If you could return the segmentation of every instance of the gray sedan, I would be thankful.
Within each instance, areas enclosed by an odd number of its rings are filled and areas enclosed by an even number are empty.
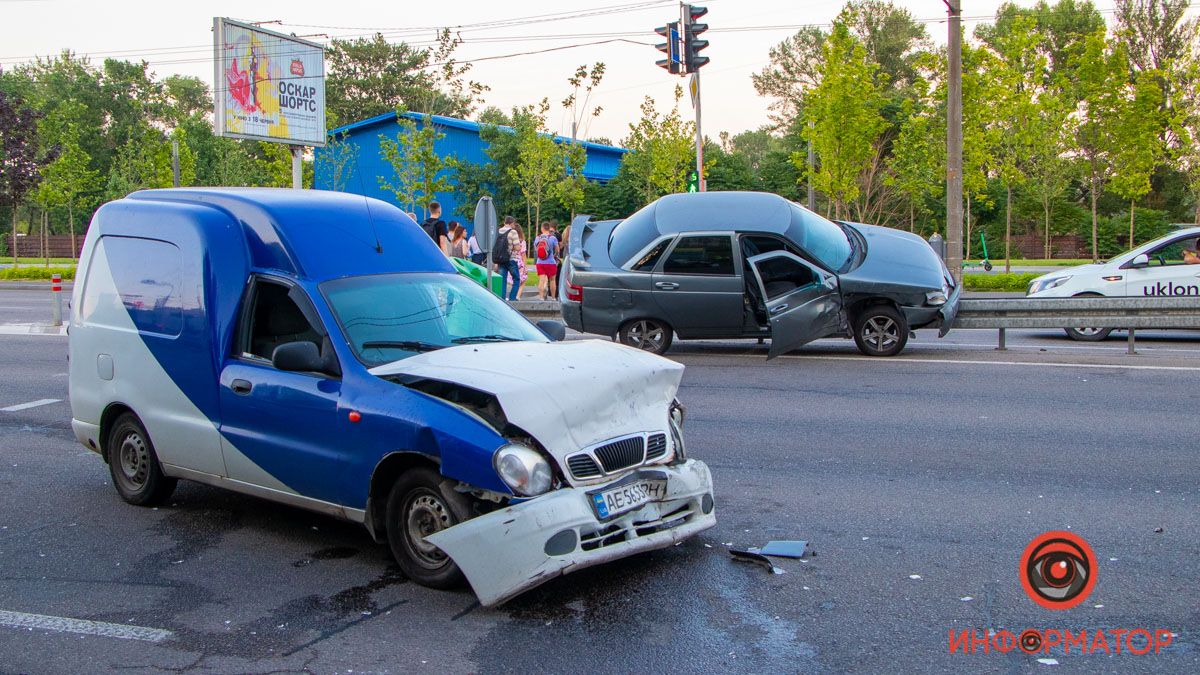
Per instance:
[[[585,215],[573,222],[560,292],[564,321],[577,331],[614,336],[623,343],[657,353],[665,353],[674,339],[771,338],[770,359],[821,337],[851,336],[864,355],[889,356],[902,351],[912,330],[935,326],[945,336],[957,310],[960,292],[944,264],[923,239],[907,232],[865,224],[830,221],[775,194],[745,192],[712,192],[666,195],[623,220],[593,222]]]

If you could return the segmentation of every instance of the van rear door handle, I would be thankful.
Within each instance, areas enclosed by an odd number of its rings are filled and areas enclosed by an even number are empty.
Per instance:
[[[679,285],[673,282],[656,282],[655,284],[656,288],[663,290],[673,290],[677,289]]]
[[[235,394],[244,395],[248,395],[252,389],[252,385],[249,381],[242,379],[234,379],[231,383],[231,389]]]

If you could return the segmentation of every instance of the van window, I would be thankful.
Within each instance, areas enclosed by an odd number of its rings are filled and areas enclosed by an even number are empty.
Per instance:
[[[668,274],[711,275],[733,276],[734,270],[731,237],[727,235],[683,236],[668,257],[663,266],[663,273]]]
[[[271,360],[276,347],[292,342],[305,341],[311,342],[321,350],[323,346],[323,340],[289,294],[289,288],[281,284],[258,279],[255,283],[248,316],[249,325],[245,331],[240,333],[243,340],[240,350],[243,356]]]
[[[85,324],[165,336],[178,336],[182,330],[181,252],[174,244],[158,240],[104,235],[96,244],[90,261],[79,313],[80,320]]]

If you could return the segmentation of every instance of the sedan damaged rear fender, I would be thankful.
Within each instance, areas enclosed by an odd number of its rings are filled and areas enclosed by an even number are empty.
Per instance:
[[[470,520],[431,535],[426,539],[443,550],[462,570],[483,606],[494,606],[563,574],[646,551],[666,548],[715,525],[715,513],[712,506],[712,481],[708,467],[698,460],[688,460],[679,466],[658,466],[642,470],[650,477],[667,479],[667,497],[602,522],[597,516],[589,494],[605,487],[564,488]],[[611,543],[599,547],[598,533]],[[583,548],[589,541],[598,543],[589,550]]]

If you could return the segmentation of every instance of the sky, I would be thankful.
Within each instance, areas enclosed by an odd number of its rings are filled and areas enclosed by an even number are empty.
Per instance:
[[[661,55],[652,45],[660,39],[652,30],[680,16],[678,2],[647,0],[561,0],[557,2],[456,0],[444,2],[320,2],[313,0],[241,2],[149,2],[141,0],[0,0],[0,68],[68,49],[99,62],[108,57],[149,61],[156,75],[191,74],[212,85],[212,17],[221,16],[248,22],[274,22],[263,27],[325,43],[331,37],[368,36],[378,30],[391,40],[429,45],[438,26],[458,27],[464,43],[455,54],[462,61],[563,47],[554,51],[477,61],[469,76],[492,87],[479,107],[492,104],[505,110],[549,98],[552,104],[549,130],[570,135],[570,118],[558,104],[569,92],[567,79],[579,65],[604,61],[607,71],[591,102],[604,110],[582,123],[580,137],[621,140],[637,117],[644,96],[653,97],[660,111],[671,106],[674,86],[687,81],[654,65]],[[804,25],[829,25],[843,3],[818,0],[711,0],[697,3],[706,6],[710,63],[702,69],[703,132],[714,139],[723,131],[733,134],[768,124],[768,101],[755,93],[750,76],[769,64],[769,49]],[[924,23],[937,44],[946,42],[945,5],[939,0],[894,0]],[[1000,0],[965,0],[963,11],[969,33],[977,22],[993,15]],[[1114,0],[1094,0],[1109,21]],[[513,26],[477,25],[508,19],[528,19]],[[686,95],[681,106],[685,118],[693,114]],[[1032,0],[1018,0],[1023,7],[1034,4]]]

